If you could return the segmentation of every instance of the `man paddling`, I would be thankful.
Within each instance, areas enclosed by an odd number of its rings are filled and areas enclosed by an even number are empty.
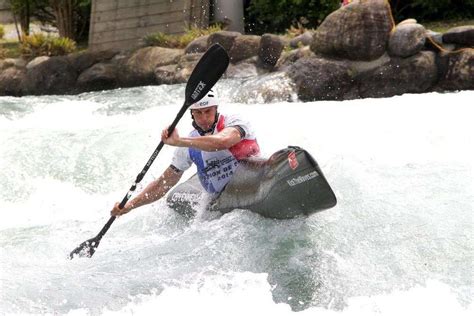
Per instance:
[[[218,112],[219,101],[215,92],[211,89],[206,96],[198,102],[190,106],[194,130],[186,137],[180,137],[176,128],[170,136],[167,129],[163,130],[161,137],[165,144],[177,147],[171,164],[158,179],[154,180],[140,193],[134,198],[126,203],[121,210],[117,202],[111,212],[111,216],[119,216],[127,213],[136,208],[156,201],[162,197],[174,186],[179,182],[184,171],[190,168],[192,164],[196,165],[199,178],[202,185],[206,191],[212,194],[216,194],[222,191],[231,178],[240,161],[260,155],[260,150],[254,133],[249,123],[234,115],[223,115]]]

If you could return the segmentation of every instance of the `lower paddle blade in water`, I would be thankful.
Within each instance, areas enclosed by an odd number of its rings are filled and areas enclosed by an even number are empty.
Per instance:
[[[95,239],[95,237],[84,242],[71,252],[68,259],[72,259],[76,257],[86,257],[91,258],[99,244]]]

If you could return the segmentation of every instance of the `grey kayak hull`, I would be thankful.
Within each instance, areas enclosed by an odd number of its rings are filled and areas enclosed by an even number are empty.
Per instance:
[[[335,195],[314,158],[304,149],[297,147],[288,147],[277,152],[268,159],[259,159],[241,162],[231,180],[222,193],[206,205],[211,211],[218,211],[224,214],[235,209],[246,209],[259,214],[265,217],[279,219],[287,219],[302,215],[309,215],[335,206],[337,202]],[[206,195],[196,174],[190,179],[174,188],[168,195],[167,200],[169,206],[186,217],[193,216],[199,204]]]

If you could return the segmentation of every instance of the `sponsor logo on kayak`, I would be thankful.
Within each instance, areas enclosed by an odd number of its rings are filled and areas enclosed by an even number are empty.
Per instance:
[[[203,89],[204,89],[206,85],[207,84],[202,81],[200,81],[197,86],[193,93],[192,92],[191,98],[194,100],[196,100]]]
[[[288,180],[287,179],[287,183],[290,185],[288,186],[295,186],[308,181],[318,176],[318,172],[317,171],[313,171],[303,176],[299,176],[295,178]]]
[[[291,169],[295,170],[298,166],[299,164],[297,160],[296,153],[293,151],[288,154],[288,162]]]
[[[196,193],[180,192],[176,192],[171,196],[172,201],[195,201],[201,198],[202,193]]]

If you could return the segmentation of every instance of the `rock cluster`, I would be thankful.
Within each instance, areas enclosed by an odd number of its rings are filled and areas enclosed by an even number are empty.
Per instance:
[[[187,80],[198,60],[210,45],[218,42],[228,51],[231,63],[225,75],[226,79],[248,77],[247,91],[264,90],[262,94],[269,97],[279,93],[290,95],[286,88],[278,91],[277,81],[291,82],[301,100],[338,100],[371,97],[384,97],[407,93],[421,93],[431,91],[462,90],[474,89],[474,25],[454,28],[443,34],[431,32],[412,19],[395,24],[387,0],[354,0],[349,4],[330,14],[315,32],[309,31],[290,40],[273,34],[259,36],[223,31],[196,39],[184,49],[174,49],[158,47],[147,47],[132,51],[90,51],[59,57],[38,57],[28,62],[22,59],[0,59],[0,95],[13,95],[72,94],[89,91],[135,86],[182,83]],[[292,50],[284,49],[285,46],[295,48]]]
[[[174,49],[159,47],[146,47],[133,51],[87,51],[66,56],[50,57],[40,56],[28,62],[22,59],[10,59],[0,60],[0,95],[11,95],[15,96],[53,94],[73,94],[83,92],[134,86],[185,83],[197,62],[210,45],[219,42],[228,52],[232,62],[225,77],[250,77],[274,71],[276,63],[281,55],[284,45],[283,41],[279,36],[268,34],[261,36],[245,35],[235,32],[222,31],[210,35],[201,37],[193,41],[184,49]]]
[[[343,7],[329,15],[316,31],[310,47],[313,54],[299,59],[288,67],[287,73],[295,83],[299,98],[303,100],[337,100],[372,97],[386,97],[407,93],[420,93],[432,91],[461,90],[474,89],[474,25],[452,29],[444,34],[438,34],[429,31],[412,19],[403,21],[395,26],[389,4],[386,0],[355,0],[349,5]]]

